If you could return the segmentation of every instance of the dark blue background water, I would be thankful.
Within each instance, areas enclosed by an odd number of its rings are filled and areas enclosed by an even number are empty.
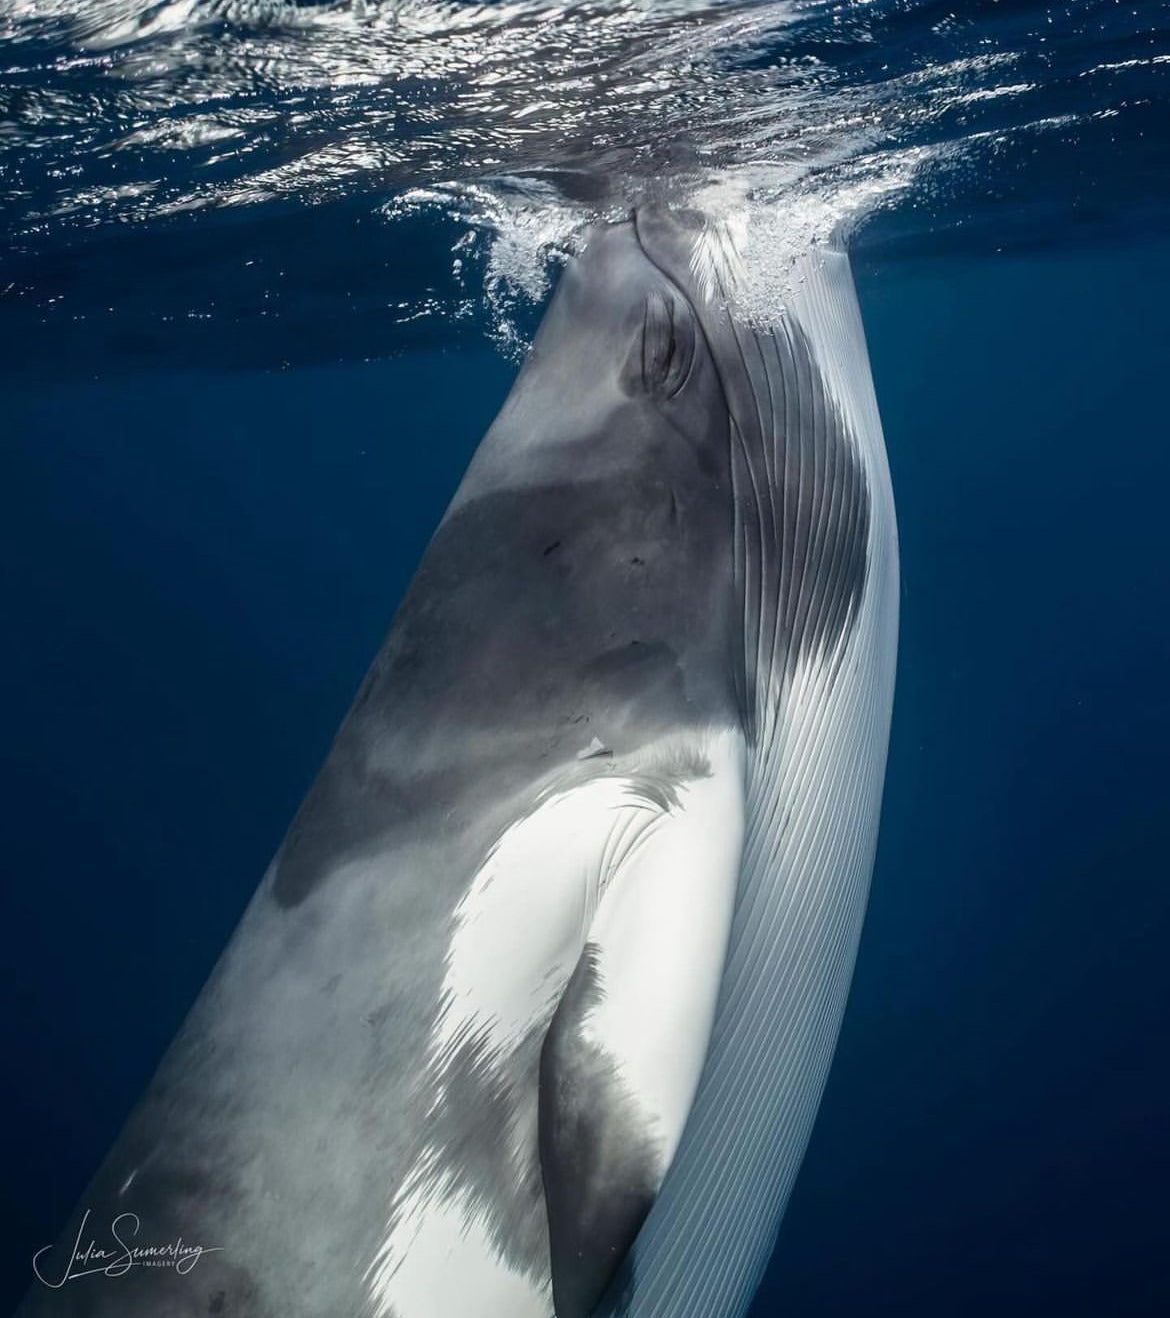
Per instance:
[[[1165,411],[1170,246],[1153,239],[1132,248],[922,261],[860,259],[857,274],[897,491],[903,550],[903,627],[898,691],[880,854],[854,988],[830,1084],[757,1315],[1155,1316],[1170,1306],[1166,1016],[1170,620],[1166,613],[1168,450]],[[0,561],[5,609],[3,744],[6,1118],[2,1125],[4,1298],[14,1302],[28,1281],[31,1252],[52,1241],[206,976],[308,785],[464,463],[508,388],[513,367],[484,350],[283,373],[135,373],[6,384]]]

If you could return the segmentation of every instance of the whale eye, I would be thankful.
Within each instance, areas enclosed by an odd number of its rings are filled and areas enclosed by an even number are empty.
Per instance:
[[[668,298],[655,291],[649,295],[645,304],[641,351],[641,372],[643,385],[650,392],[671,398],[680,391],[688,378],[694,361],[695,343],[695,330],[693,314],[687,305],[676,298]]]

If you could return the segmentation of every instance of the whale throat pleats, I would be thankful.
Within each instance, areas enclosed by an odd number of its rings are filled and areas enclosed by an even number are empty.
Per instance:
[[[707,331],[730,346],[720,357],[733,423],[737,574],[742,594],[745,724],[748,734],[745,838],[737,903],[708,1059],[677,1157],[636,1242],[632,1263],[637,1282],[620,1309],[623,1318],[742,1318],[763,1272],[811,1130],[844,1008],[873,864],[892,702],[898,619],[898,556],[892,492],[861,325],[845,255],[828,250],[809,255],[793,273],[794,292],[783,320],[763,331],[735,320],[717,304],[707,309]]]

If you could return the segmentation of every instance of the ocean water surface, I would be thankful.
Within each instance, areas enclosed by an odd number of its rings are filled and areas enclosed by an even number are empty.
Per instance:
[[[31,1279],[31,1254],[54,1239],[205,979],[304,794],[470,454],[503,400],[558,270],[586,224],[648,200],[705,205],[739,236],[760,314],[779,304],[793,257],[833,234],[850,245],[891,460],[902,538],[902,645],[882,834],[856,976],[829,1088],[754,1316],[1108,1318],[1170,1313],[1167,1009],[1170,900],[1167,361],[1170,357],[1170,9],[1158,3],[935,3],[931,0],[515,3],[272,3],[260,0],[0,0],[0,577],[4,609],[3,872],[3,1299],[12,1307]]]

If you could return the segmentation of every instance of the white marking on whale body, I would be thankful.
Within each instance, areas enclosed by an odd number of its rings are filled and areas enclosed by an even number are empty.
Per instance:
[[[612,754],[598,737],[594,736],[591,740],[588,746],[578,752],[576,758],[579,760],[585,760],[597,757]]]
[[[503,834],[474,878],[458,908],[443,987],[441,1014],[432,1039],[432,1051],[440,1060],[461,1044],[473,1040],[493,1052],[513,1049],[532,1026],[550,1017],[576,962],[599,901],[625,849],[658,820],[658,811],[639,796],[629,778],[599,778],[569,791],[553,795]],[[611,853],[605,842],[613,836],[620,842]]]
[[[440,1199],[420,1188],[407,1197],[395,1236],[395,1250],[367,1273],[377,1313],[390,1318],[466,1318],[474,1314],[509,1316],[513,1318],[550,1318],[552,1311],[551,1290],[510,1267],[493,1244],[483,1218],[464,1193]]]
[[[436,1107],[445,1101],[445,1077],[464,1047],[474,1047],[476,1066],[503,1069],[533,1030],[545,1030],[587,942],[597,944],[606,997],[591,1014],[587,1027],[613,1058],[660,1141],[664,1170],[681,1134],[705,1053],[728,939],[743,828],[744,754],[742,735],[736,730],[674,737],[616,763],[597,758],[598,777],[547,795],[500,836],[471,881],[455,912],[439,1008],[429,1047],[427,1083]],[[387,1318],[551,1318],[547,1267],[535,1275],[515,1269],[493,1241],[488,1206],[459,1184],[460,1168],[445,1165],[435,1147],[422,1149],[393,1202],[387,1235],[365,1274],[374,1315]],[[518,1161],[533,1167],[538,1157],[535,1126],[522,1135],[532,1146],[515,1151]]]
[[[744,746],[738,731],[712,738],[707,748],[711,775],[680,785],[671,823],[642,838],[626,860],[620,880],[609,887],[588,937],[596,948],[603,996],[586,1021],[585,1037],[605,1049],[658,1135],[663,1171],[673,1158],[695,1091],[709,1040],[729,934],[740,863],[744,825]]]

